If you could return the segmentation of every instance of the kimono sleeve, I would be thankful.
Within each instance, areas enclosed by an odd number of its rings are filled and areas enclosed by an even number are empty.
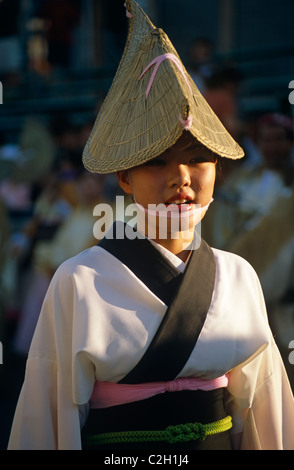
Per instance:
[[[52,280],[45,298],[28,357],[24,382],[20,394],[15,413],[8,445],[8,450],[55,450],[60,449],[69,450],[81,448],[79,408],[73,401],[72,380],[72,343],[73,317],[72,313],[74,292],[73,279],[64,268],[59,268]]]
[[[269,339],[268,344],[253,356],[230,371],[229,391],[231,396],[231,412],[235,426],[234,433],[239,435],[237,441],[239,450],[294,450],[294,401],[291,388],[280,353],[269,328]],[[261,296],[261,305],[264,300]]]

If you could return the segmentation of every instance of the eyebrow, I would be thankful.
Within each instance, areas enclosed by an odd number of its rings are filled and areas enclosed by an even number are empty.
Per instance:
[[[217,160],[218,162],[218,155],[214,152],[199,142],[189,144],[185,149],[184,147],[184,151],[188,152],[189,151],[199,150],[203,150],[207,151],[209,156],[214,158],[216,162]]]

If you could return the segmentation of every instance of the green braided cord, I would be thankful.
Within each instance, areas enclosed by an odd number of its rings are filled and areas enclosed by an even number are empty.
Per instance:
[[[206,424],[196,423],[189,423],[169,426],[165,429],[160,431],[133,431],[111,432],[87,436],[87,442],[94,444],[108,444],[117,443],[140,442],[156,442],[165,441],[172,444],[178,442],[185,442],[193,440],[203,440],[208,436],[229,430],[232,426],[232,418],[229,416],[221,420]]]

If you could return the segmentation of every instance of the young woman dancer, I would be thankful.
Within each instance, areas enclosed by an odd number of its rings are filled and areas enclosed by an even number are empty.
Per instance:
[[[262,292],[255,272],[247,262],[238,256],[208,247],[197,230],[213,196],[217,160],[242,158],[243,151],[222,126],[191,80],[171,43],[163,31],[155,27],[134,0],[126,1],[130,27],[126,47],[113,84],[102,107],[84,152],[84,164],[89,171],[100,173],[117,173],[119,183],[125,193],[132,196],[138,210],[136,227],[118,221],[100,243],[62,264],[56,272],[47,293],[29,354],[25,379],[16,411],[9,444],[9,449],[155,449],[175,451],[185,449],[294,449],[294,403],[288,380],[278,351],[269,328]]]

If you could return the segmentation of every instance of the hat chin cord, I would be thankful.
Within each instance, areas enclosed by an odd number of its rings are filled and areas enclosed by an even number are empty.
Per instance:
[[[152,217],[167,218],[173,218],[181,220],[187,218],[193,217],[194,225],[197,225],[203,217],[213,200],[213,197],[206,206],[202,206],[199,204],[193,204],[193,208],[191,209],[190,205],[183,204],[179,206],[175,204],[170,204],[168,207],[164,204],[148,204],[148,208],[144,207],[136,201],[133,196],[134,201],[140,212]]]

